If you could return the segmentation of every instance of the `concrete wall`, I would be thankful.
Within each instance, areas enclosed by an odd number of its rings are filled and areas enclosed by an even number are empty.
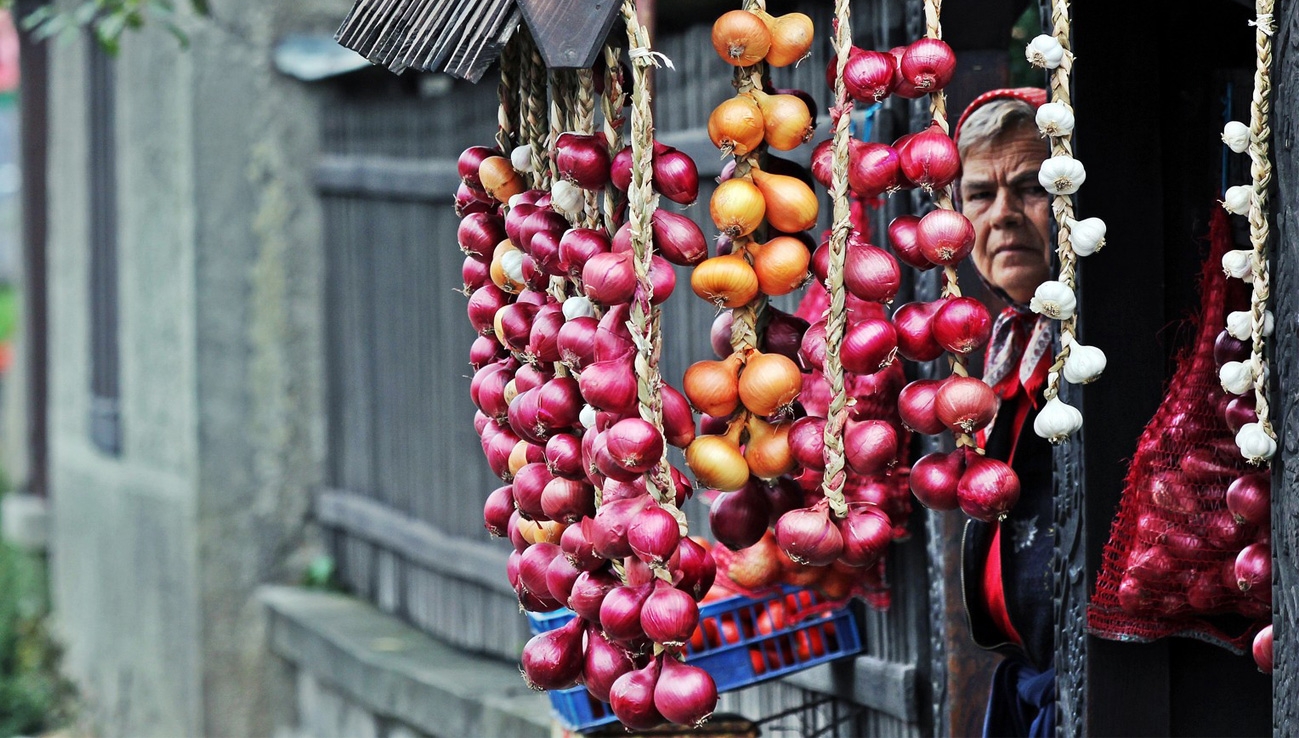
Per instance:
[[[274,711],[292,703],[292,685],[268,665],[253,588],[262,583],[297,579],[312,541],[305,521],[309,490],[319,479],[323,453],[320,218],[310,184],[322,92],[277,75],[270,66],[272,41],[285,32],[333,30],[347,9],[346,0],[231,0],[214,4],[217,18],[185,20],[192,47],[185,52],[160,28],[129,35],[117,64],[117,109],[121,374],[123,453],[106,457],[89,442],[89,360],[86,45],[76,42],[51,45],[50,242],[52,554],[55,604],[69,671],[81,687],[87,718],[103,736],[268,735],[277,721]]]

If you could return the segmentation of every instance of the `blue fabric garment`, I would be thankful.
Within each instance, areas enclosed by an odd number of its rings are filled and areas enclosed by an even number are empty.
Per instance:
[[[997,666],[993,676],[983,734],[984,738],[1054,738],[1056,725],[1055,674],[1053,667],[1040,672],[1027,661],[1009,656]]]

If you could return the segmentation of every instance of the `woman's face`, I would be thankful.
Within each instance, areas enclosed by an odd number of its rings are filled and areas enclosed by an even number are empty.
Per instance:
[[[1038,183],[1037,172],[1049,152],[1046,143],[1032,127],[1020,127],[992,145],[970,152],[964,161],[960,185],[962,211],[973,224],[976,235],[973,257],[976,268],[993,285],[999,287],[1017,302],[1028,302],[1039,284],[1051,278],[1049,252],[1050,196]]]

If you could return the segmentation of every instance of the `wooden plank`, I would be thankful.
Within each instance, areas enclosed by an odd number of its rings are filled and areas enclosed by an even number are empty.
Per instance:
[[[459,181],[455,160],[446,159],[424,160],[382,156],[355,156],[331,154],[322,156],[316,166],[314,174],[315,186],[322,195],[345,196],[384,200],[418,201],[436,203],[452,203]]]
[[[396,511],[382,504],[350,492],[327,490],[318,494],[314,509],[318,521],[323,525],[342,530],[355,537],[383,547],[426,569],[479,585],[489,590],[515,596],[504,573],[509,548],[460,537],[450,536],[428,524]]]
[[[516,0],[535,39],[547,66],[552,69],[563,68],[570,69],[591,67],[615,21],[620,16],[621,0],[587,0],[581,3],[574,3],[569,0]]]
[[[859,656],[854,659],[825,664],[789,675],[783,681],[796,687],[833,696],[839,699],[868,707],[907,722],[916,722],[918,715],[918,705],[916,697],[916,664],[898,662],[873,656]]]

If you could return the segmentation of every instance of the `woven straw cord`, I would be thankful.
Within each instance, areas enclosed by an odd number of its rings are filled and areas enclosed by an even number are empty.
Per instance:
[[[497,147],[508,158],[515,144],[516,124],[518,114],[519,82],[519,46],[521,42],[516,34],[506,45],[500,58],[501,75],[498,85],[498,130],[496,136]]]
[[[1255,43],[1257,55],[1250,123],[1251,139],[1250,148],[1252,188],[1248,218],[1254,255],[1252,262],[1251,328],[1252,348],[1250,360],[1254,375],[1254,388],[1258,423],[1274,441],[1277,435],[1270,422],[1270,407],[1268,401],[1268,379],[1265,373],[1266,361],[1264,354],[1264,321],[1270,295],[1268,253],[1269,249],[1268,192],[1272,176],[1269,154],[1270,134],[1269,118],[1271,89],[1270,70],[1272,60],[1273,0],[1256,0]]]
[[[767,298],[760,293],[752,302],[732,310],[732,324],[731,344],[734,350],[757,348],[759,343],[757,324]],[[747,67],[736,67],[733,83],[737,93],[746,93],[756,89],[762,89],[766,65],[764,61]],[[760,158],[765,146],[760,146],[743,156],[737,156],[733,177],[739,178],[748,176],[751,170],[759,166]],[[743,9],[755,13],[766,11],[766,0],[744,0]],[[732,246],[738,250],[752,241],[756,233],[736,240]],[[752,265],[752,256],[745,249],[744,258]]]
[[[662,380],[658,365],[662,345],[658,309],[651,304],[653,289],[650,274],[653,253],[652,240],[652,218],[658,198],[652,187],[653,121],[647,69],[657,63],[650,51],[648,35],[637,17],[634,0],[624,0],[622,12],[626,22],[632,65],[632,86],[631,143],[633,154],[632,181],[629,190],[629,219],[638,289],[630,310],[630,330],[637,347],[636,362],[640,416],[662,433]],[[646,486],[657,503],[677,519],[683,535],[688,531],[685,515],[675,506],[675,492],[665,455],[656,468],[646,475]]]
[[[552,153],[555,149],[555,144],[559,136],[567,130],[572,99],[568,76],[563,70],[553,70],[548,72],[549,96],[549,129],[545,144],[546,150]],[[549,165],[550,182],[558,181],[559,177],[553,156],[551,155]]]
[[[827,288],[829,299],[826,321],[826,353],[823,370],[831,394],[823,436],[825,464],[822,491],[836,517],[842,518],[847,515],[847,505],[843,493],[846,478],[843,435],[848,413],[844,374],[840,353],[846,327],[847,314],[844,274],[848,236],[852,227],[847,178],[852,101],[848,97],[844,80],[844,73],[852,43],[850,0],[836,0],[833,45],[837,59],[834,89],[835,101],[833,112],[834,127],[832,184],[833,220],[828,249]]]
[[[623,147],[622,131],[625,120],[623,114],[624,91],[622,85],[619,53],[614,45],[606,45],[603,52],[606,68],[601,106],[604,120],[604,133],[611,157],[616,156]],[[622,194],[611,182],[605,189],[604,196],[603,219],[605,227],[611,237],[617,230],[617,212]]]
[[[576,81],[574,86],[576,91],[575,104],[571,107],[572,119],[572,130],[585,134],[593,134],[595,130],[595,112],[596,104],[595,97],[594,74],[589,68],[575,71]],[[596,228],[599,223],[599,206],[597,193],[591,189],[585,191],[583,212],[578,220],[578,225],[588,228]]]
[[[1051,204],[1057,226],[1057,255],[1060,265],[1059,280],[1076,292],[1076,274],[1077,258],[1071,243],[1071,230],[1068,223],[1075,215],[1072,195],[1055,195]],[[1047,400],[1054,399],[1059,393],[1063,366],[1070,353],[1072,339],[1076,334],[1078,311],[1060,324],[1061,347],[1051,367],[1044,395]],[[1067,0],[1052,0],[1052,34],[1065,51],[1065,60],[1072,59],[1069,9]],[[1071,62],[1063,62],[1051,74],[1051,101],[1064,103],[1072,109],[1070,85]],[[1052,156],[1072,156],[1072,133],[1066,135],[1051,137]]]
[[[529,178],[533,189],[549,189],[550,175],[549,149],[546,145],[546,134],[547,102],[545,66],[534,40],[526,27],[522,27],[520,33],[521,45],[520,56],[522,135],[523,141],[529,145],[531,150],[532,168]]]

